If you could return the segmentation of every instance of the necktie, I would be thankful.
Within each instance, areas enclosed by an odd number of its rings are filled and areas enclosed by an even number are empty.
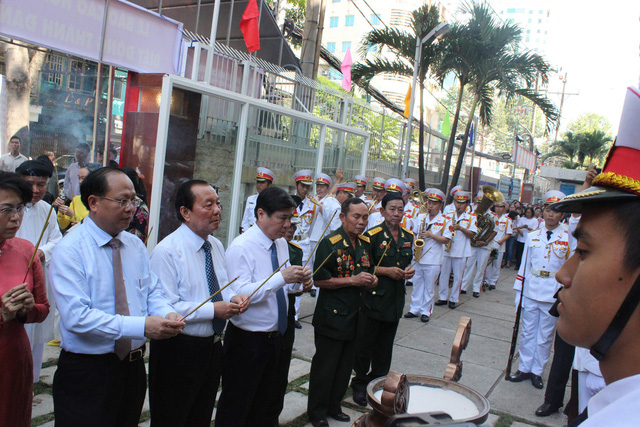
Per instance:
[[[278,329],[281,334],[284,334],[287,328],[287,309],[284,292],[282,286],[276,293],[277,300],[278,314]],[[271,259],[273,271],[274,271],[279,267],[279,263],[277,255],[277,250],[274,242],[271,247]]]
[[[204,251],[206,276],[210,295],[212,295],[220,289],[215,272],[212,260],[211,245],[209,241],[204,241],[202,248]],[[216,335],[220,335],[224,329],[226,324],[226,320],[214,317],[213,322],[213,327]],[[214,303],[216,302],[223,301],[222,295],[219,293],[212,299]]]
[[[549,241],[553,232],[548,230],[546,233],[547,233],[547,241]]]
[[[114,278],[115,302],[115,314],[126,316],[130,315],[128,304],[122,266],[122,262],[120,249],[121,245],[121,240],[114,238],[107,243],[112,249],[112,262]],[[123,360],[131,350],[131,339],[119,339],[115,341],[114,351],[121,361]]]

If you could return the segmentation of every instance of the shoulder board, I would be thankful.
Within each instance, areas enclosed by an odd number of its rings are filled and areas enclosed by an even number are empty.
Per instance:
[[[290,245],[301,250],[303,249],[297,244],[291,241],[288,242],[289,244]]]
[[[362,240],[368,243],[370,243],[370,241],[369,237],[362,235],[357,236]]]
[[[378,226],[379,227],[376,227],[367,231],[367,233],[369,236],[373,236],[381,231],[382,231],[382,227]]]
[[[404,230],[406,232],[410,234],[413,234],[413,232],[409,229],[401,225],[400,224],[400,228]]]
[[[335,245],[336,244],[342,240],[342,236],[339,234],[338,234],[334,236],[329,238],[330,242]]]

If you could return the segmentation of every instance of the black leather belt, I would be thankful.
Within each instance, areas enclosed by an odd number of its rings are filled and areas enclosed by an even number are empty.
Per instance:
[[[143,358],[145,354],[146,350],[146,344],[141,347],[137,349],[131,351],[128,356],[128,361],[130,362],[134,362]]]

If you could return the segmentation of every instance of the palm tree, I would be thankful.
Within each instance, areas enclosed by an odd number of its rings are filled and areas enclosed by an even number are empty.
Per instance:
[[[555,156],[563,156],[569,158],[569,164],[573,166],[574,162],[574,159],[578,154],[581,144],[582,134],[575,134],[571,131],[567,131],[564,136],[564,139],[556,141],[551,147],[553,150],[544,157],[547,158]]]
[[[416,39],[425,37],[440,22],[438,9],[434,6],[425,5],[412,12],[412,23],[410,32],[393,27],[387,27],[373,30],[365,35],[360,52],[363,57],[367,56],[368,46],[376,46],[378,54],[373,58],[368,58],[353,65],[352,70],[352,77],[355,82],[366,89],[374,77],[384,73],[397,75],[411,78],[413,76],[416,45]],[[422,47],[420,66],[417,74],[418,78],[420,106],[419,121],[419,185],[422,190],[426,187],[424,171],[424,136],[423,103],[424,81],[438,51],[437,44],[431,44]],[[381,55],[384,49],[397,56],[393,59]]]
[[[515,24],[497,22],[494,18],[492,12],[486,3],[465,4],[464,9],[471,14],[469,21],[463,24],[456,24],[447,37],[442,58],[438,65],[438,75],[441,82],[449,72],[454,72],[460,82],[459,97],[444,165],[441,189],[446,192],[449,170],[460,110],[462,94],[467,86],[473,95],[469,116],[454,173],[450,185],[455,186],[459,178],[464,158],[470,128],[475,112],[478,107],[480,120],[486,126],[491,126],[493,99],[495,95],[505,96],[508,103],[519,97],[527,98],[540,108],[547,120],[547,132],[557,116],[556,110],[549,100],[531,88],[538,77],[544,85],[548,80],[549,64],[539,55],[528,51],[521,53],[517,49],[521,38],[521,29]]]
[[[593,130],[595,131],[578,134],[580,135],[580,145],[578,151],[578,155],[580,166],[583,167],[587,156],[592,164],[594,160],[602,157],[608,148],[608,143],[612,141],[612,138],[603,131],[599,130]]]

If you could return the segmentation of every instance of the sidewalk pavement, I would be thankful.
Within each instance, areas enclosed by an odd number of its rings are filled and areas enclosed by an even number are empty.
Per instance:
[[[533,425],[562,426],[567,424],[567,417],[559,413],[543,418],[536,417],[533,412],[544,402],[544,390],[537,390],[529,382],[513,383],[504,380],[515,315],[514,304],[515,293],[512,288],[517,272],[512,269],[503,269],[496,290],[482,292],[479,298],[472,298],[470,294],[462,295],[457,308],[435,307],[430,322],[425,324],[416,319],[401,319],[396,338],[391,369],[404,373],[442,377],[449,359],[452,344],[460,316],[466,316],[472,319],[471,337],[467,349],[462,353],[463,367],[461,383],[484,395],[490,401],[491,413],[485,425],[518,426]],[[285,406],[280,418],[280,425],[288,427],[311,426],[306,416],[306,411],[310,362],[315,350],[311,323],[315,300],[305,293],[301,308],[302,329],[297,330],[289,379],[289,387],[285,399]],[[39,384],[35,385],[32,425],[53,426],[53,402],[51,394],[51,386],[59,352],[58,347],[45,347],[44,359],[48,367],[43,368]],[[354,421],[368,410],[353,403],[350,388],[343,402],[343,409]],[[148,399],[143,409],[141,426],[149,426]],[[331,427],[348,426],[352,423],[342,423],[329,419]],[[408,310],[412,288],[407,288],[406,306]],[[518,370],[517,352],[512,371]],[[550,360],[543,376],[546,384]],[[571,391],[568,386],[565,398],[565,404]]]

